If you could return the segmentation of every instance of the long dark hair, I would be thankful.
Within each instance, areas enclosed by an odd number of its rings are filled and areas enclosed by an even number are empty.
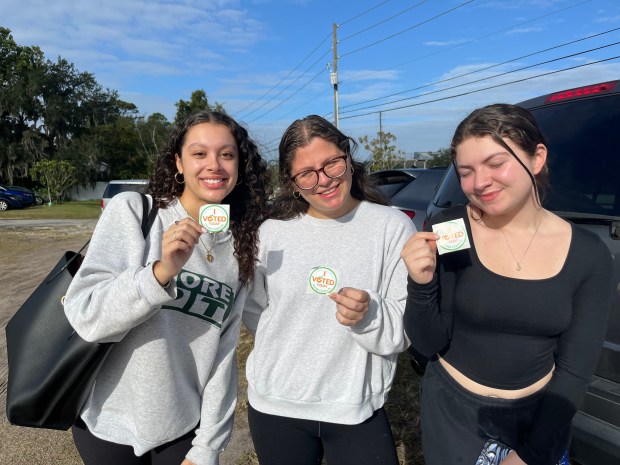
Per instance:
[[[309,145],[312,139],[317,137],[334,144],[348,156],[354,171],[352,176],[351,195],[354,199],[363,200],[387,206],[388,201],[381,191],[370,181],[363,164],[354,160],[352,156],[357,147],[357,143],[351,138],[345,135],[329,121],[317,115],[311,115],[295,121],[285,130],[279,145],[279,190],[273,202],[270,217],[280,219],[291,219],[307,211],[309,204],[301,197],[293,197],[294,188],[291,179],[291,167],[296,150]]]
[[[255,144],[250,138],[247,131],[228,115],[215,111],[199,111],[188,116],[176,126],[156,160],[149,182],[147,193],[151,194],[159,208],[165,208],[183,193],[184,185],[176,182],[174,177],[177,172],[175,154],[181,156],[182,148],[187,132],[195,125],[203,123],[220,124],[228,127],[237,144],[239,155],[239,163],[238,184],[223,201],[231,206],[230,226],[234,239],[234,254],[239,264],[239,274],[241,282],[247,283],[253,278],[258,251],[258,228],[264,218],[267,196],[266,165]]]
[[[478,137],[491,136],[493,140],[509,152],[523,167],[531,179],[539,206],[549,183],[549,177],[548,168],[546,164],[538,174],[534,176],[504,140],[505,137],[518,145],[528,156],[534,157],[538,143],[546,146],[546,141],[531,113],[527,110],[516,105],[506,104],[492,104],[475,110],[464,119],[457,127],[451,143],[452,161],[456,170],[456,148],[465,140],[472,137]]]

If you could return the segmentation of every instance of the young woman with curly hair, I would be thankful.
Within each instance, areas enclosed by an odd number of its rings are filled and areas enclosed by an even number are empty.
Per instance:
[[[123,193],[112,198],[98,222],[85,259],[68,292],[65,303],[67,316],[78,333],[86,340],[115,343],[73,430],[76,445],[86,465],[115,464],[151,464],[216,465],[231,433],[236,394],[235,346],[238,340],[242,309],[257,257],[257,237],[266,199],[266,167],[247,131],[226,114],[204,111],[191,115],[176,127],[158,157],[147,190],[148,202],[159,210],[146,240],[141,230],[143,207],[141,195],[131,192]],[[228,204],[230,209],[229,229],[211,233],[198,222],[201,207],[206,204]]]

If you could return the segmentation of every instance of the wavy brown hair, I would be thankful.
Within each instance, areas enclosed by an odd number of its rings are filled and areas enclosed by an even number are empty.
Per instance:
[[[511,140],[526,153],[529,157],[533,157],[539,144],[547,145],[544,137],[531,113],[527,110],[516,105],[499,103],[479,108],[468,115],[457,127],[451,143],[452,161],[458,177],[456,161],[456,148],[464,141],[472,137],[480,137],[489,136],[511,154],[522,166],[530,178],[536,194],[536,199],[541,206],[545,191],[549,185],[549,173],[547,163],[537,175],[533,175],[505,141],[504,138]]]
[[[220,124],[228,127],[237,144],[239,155],[239,164],[238,183],[233,190],[222,202],[231,205],[230,226],[234,240],[234,255],[238,261],[240,281],[247,284],[253,278],[258,251],[258,228],[264,219],[267,194],[266,164],[260,154],[256,145],[249,136],[247,130],[226,114],[215,111],[200,111],[190,115],[179,123],[172,132],[158,156],[149,180],[147,191],[155,200],[155,205],[160,208],[165,208],[183,193],[184,184],[176,183],[174,177],[177,172],[175,154],[181,155],[187,131],[195,125],[203,123]]]
[[[334,144],[348,156],[354,169],[352,177],[351,194],[353,198],[383,205],[388,205],[388,200],[369,178],[364,165],[360,162],[355,161],[352,156],[357,148],[357,143],[351,138],[345,135],[330,122],[318,115],[312,115],[296,120],[288,127],[282,137],[279,147],[279,190],[273,202],[270,217],[284,220],[294,218],[307,211],[309,204],[301,197],[293,197],[294,188],[291,179],[291,167],[297,149],[307,146],[312,140],[317,137]]]

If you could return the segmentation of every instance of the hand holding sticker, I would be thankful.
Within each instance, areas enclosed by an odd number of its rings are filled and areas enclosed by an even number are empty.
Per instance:
[[[464,249],[471,248],[464,221],[461,217],[457,219],[436,224],[432,226],[433,231],[441,237],[437,241],[437,248],[439,255]]]
[[[328,295],[337,305],[336,317],[339,323],[346,326],[354,326],[362,320],[369,309],[370,296],[367,291],[346,287],[341,289],[336,293]]]

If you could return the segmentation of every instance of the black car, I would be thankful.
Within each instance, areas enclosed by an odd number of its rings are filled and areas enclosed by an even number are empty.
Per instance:
[[[421,230],[427,207],[435,192],[436,187],[444,174],[446,167],[426,168],[413,168],[384,170],[371,173],[370,177],[389,199],[390,205],[406,213],[413,221],[417,229]]]
[[[548,159],[550,175],[550,187],[543,201],[544,206],[558,215],[599,235],[609,248],[613,257],[620,257],[620,80],[566,90],[528,100],[518,104],[532,112],[548,142]],[[614,300],[609,318],[606,338],[596,371],[582,404],[573,421],[573,438],[571,449],[572,464],[593,465],[620,465],[620,260],[616,259],[613,265]],[[455,205],[467,203],[454,170],[450,166],[427,210],[426,218],[429,219],[442,209]],[[414,361],[423,367],[425,361],[416,355]]]

